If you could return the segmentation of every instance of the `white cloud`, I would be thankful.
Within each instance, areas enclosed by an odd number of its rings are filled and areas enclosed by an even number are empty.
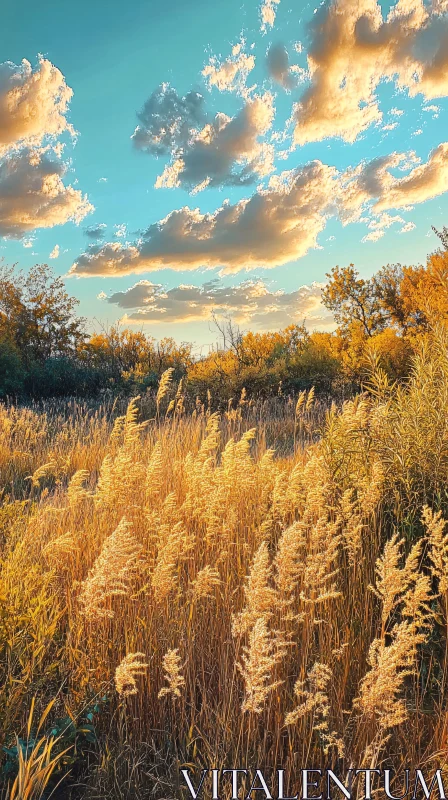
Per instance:
[[[240,42],[233,46],[231,56],[221,62],[217,56],[213,56],[209,59],[209,63],[202,69],[202,74],[205,79],[209,89],[216,88],[220,91],[240,92],[244,92],[248,75],[252,71],[255,66],[255,55],[245,53],[245,41],[241,40]]]
[[[127,233],[127,226],[125,223],[121,224],[114,225],[115,237],[118,238],[125,238]]]
[[[277,9],[280,0],[262,0],[260,7],[260,12],[261,32],[266,33],[268,29],[274,26]]]
[[[443,15],[447,9],[440,2],[428,8],[422,0],[398,0],[384,20],[379,2],[375,0],[335,0],[318,8],[312,23],[312,42],[308,57],[311,85],[294,108],[293,117],[295,124],[294,138],[297,145],[337,136],[351,143],[372,123],[381,121],[382,117],[375,89],[382,80],[393,80],[398,88],[407,91],[411,97],[421,93],[426,100],[448,95],[448,21]]]
[[[362,242],[377,241],[384,236],[385,230],[389,229],[392,225],[400,223],[405,224],[403,218],[398,215],[391,215],[386,212],[384,212],[379,215],[369,220],[367,218],[369,233],[363,237]],[[360,221],[364,221],[362,218]]]
[[[50,253],[49,256],[50,259],[56,259],[59,257],[60,253],[60,248],[58,244],[56,244]]]
[[[48,228],[71,221],[78,223],[93,209],[86,196],[71,186],[66,186],[62,180],[66,171],[66,166],[59,160],[52,160],[46,152],[24,149],[17,153],[13,153],[0,161],[0,236],[19,238],[28,232],[38,228]]]
[[[409,232],[415,229],[416,227],[415,223],[409,221],[400,229],[399,233],[401,234]]]
[[[20,66],[7,62],[0,64],[0,156],[4,156],[9,151],[18,147],[32,147],[41,144],[45,137],[56,137],[67,131],[73,134],[73,129],[66,118],[69,102],[72,96],[72,91],[67,85],[61,72],[46,59],[40,57],[37,67],[33,69],[30,63],[24,59]]]
[[[323,305],[321,299],[322,285],[314,283],[310,286],[303,286],[294,292],[271,291],[263,281],[246,281],[235,286],[224,287],[219,280],[212,280],[199,287],[184,284],[171,289],[165,289],[162,285],[146,280],[142,280],[126,291],[117,292],[108,297],[103,292],[100,297],[126,311],[123,323],[129,324],[184,323],[211,319],[213,314],[230,316],[239,324],[250,324],[260,329],[280,328],[306,319],[309,327],[320,327],[333,324],[333,319]]]

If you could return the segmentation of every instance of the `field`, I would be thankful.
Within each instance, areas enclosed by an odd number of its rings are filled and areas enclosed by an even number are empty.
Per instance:
[[[52,797],[119,798],[173,798],[185,793],[178,771],[188,764],[198,777],[200,767],[283,767],[291,776],[304,766],[332,767],[343,776],[349,767],[390,766],[397,770],[397,795],[404,765],[434,770],[448,765],[447,671],[448,667],[448,530],[443,520],[448,511],[448,338],[442,331],[422,339],[408,381],[392,385],[378,368],[371,373],[365,392],[337,406],[314,399],[312,391],[259,404],[241,398],[226,412],[213,412],[213,402],[188,409],[168,370],[161,380],[155,404],[135,397],[125,409],[76,406],[0,407],[1,543],[0,686],[1,773],[4,796],[12,800]],[[223,788],[222,798],[231,797],[230,784]]]

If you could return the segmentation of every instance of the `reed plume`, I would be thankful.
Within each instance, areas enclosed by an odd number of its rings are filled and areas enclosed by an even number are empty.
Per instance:
[[[130,589],[137,570],[142,550],[141,546],[131,532],[131,525],[124,517],[116,529],[105,541],[100,554],[96,560],[88,576],[82,584],[79,599],[83,614],[88,620],[93,622],[106,618],[113,618],[116,614],[110,607],[110,600],[116,596],[126,596]]]
[[[439,591],[441,595],[448,595],[448,530],[444,533],[448,523],[443,519],[441,510],[435,513],[427,506],[424,506],[422,514],[422,518],[427,531],[430,547],[430,556],[432,564],[432,573],[438,584]]]
[[[270,584],[272,576],[272,566],[267,544],[264,540],[259,546],[254,556],[244,590],[246,605],[242,612],[236,615],[233,621],[233,634],[236,635],[245,633],[262,618],[266,620],[272,616],[277,604],[277,592]]]
[[[170,367],[162,373],[159,384],[156,397],[157,413],[159,413],[161,403],[164,398],[170,390],[172,382],[172,377],[174,372],[174,368]]]
[[[114,680],[116,690],[119,696],[125,698],[138,694],[138,689],[136,679],[139,676],[144,676],[149,665],[143,660],[146,658],[145,653],[137,652],[127,654],[116,668]]]
[[[312,716],[312,729],[318,733],[323,745],[323,750],[326,755],[333,746],[340,758],[344,756],[344,744],[342,738],[334,731],[330,730],[329,720],[330,712],[330,703],[328,695],[328,688],[333,676],[331,669],[325,664],[316,662],[308,672],[306,681],[298,679],[294,686],[294,694],[299,703],[294,710],[288,713],[285,718],[285,726],[297,725],[299,720],[309,714]]]
[[[283,680],[272,680],[274,670],[284,657],[286,652],[286,646],[284,641],[269,630],[265,616],[261,616],[255,622],[249,636],[249,645],[243,648],[242,664],[238,664],[238,668],[244,680],[245,686],[245,696],[241,707],[242,711],[260,714],[264,709],[267,697],[281,684]]]
[[[222,584],[218,570],[208,565],[199,571],[191,585],[190,589],[193,601],[196,602],[202,599],[213,597],[213,590],[218,586]]]
[[[158,698],[160,699],[165,696],[169,695],[180,698],[181,696],[181,690],[185,685],[185,679],[181,672],[181,659],[179,655],[178,648],[168,650],[165,654],[162,661],[162,665],[165,672],[165,678],[169,686],[163,688],[159,691]]]

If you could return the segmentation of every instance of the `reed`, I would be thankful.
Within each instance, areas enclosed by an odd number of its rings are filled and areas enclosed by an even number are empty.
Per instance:
[[[4,490],[0,512],[0,744],[8,750],[26,734],[31,704],[40,712],[53,703],[37,738],[40,749],[13,765],[13,779],[4,780],[11,800],[19,796],[25,775],[35,776],[36,787],[54,786],[52,730],[60,717],[84,720],[95,744],[88,744],[80,722],[73,759],[76,775],[64,781],[64,798],[83,790],[85,797],[137,798],[173,796],[180,764],[281,766],[290,771],[305,764],[333,766],[338,772],[387,759],[394,767],[440,763],[446,750],[448,543],[445,520],[448,512],[448,340],[443,330],[434,332],[431,341],[423,341],[407,385],[386,385],[380,375],[381,391],[369,391],[325,411],[311,392],[295,398],[278,397],[276,408],[258,407],[243,396],[226,414],[212,413],[212,400],[189,411],[181,387],[171,387],[171,373],[162,376],[155,413],[145,413],[145,398],[133,398],[127,408],[71,409],[65,416],[55,409],[0,407],[0,469]],[[42,787],[26,795],[38,798]]]

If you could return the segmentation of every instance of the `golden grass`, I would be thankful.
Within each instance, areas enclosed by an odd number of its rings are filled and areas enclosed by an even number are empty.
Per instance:
[[[187,415],[181,389],[171,386],[171,374],[164,376],[158,395],[156,416],[142,421],[143,400],[133,399],[124,414],[115,418],[104,410],[66,416],[35,410],[0,408],[0,470],[5,491],[0,509],[1,575],[0,604],[0,744],[10,746],[25,729],[33,697],[41,710],[53,699],[52,713],[78,720],[88,707],[97,742],[82,750],[82,732],[77,739],[86,797],[173,796],[179,765],[282,767],[291,773],[305,765],[366,766],[387,759],[396,765],[446,764],[448,736],[446,711],[448,544],[442,514],[448,508],[448,369],[446,337],[439,333],[421,349],[408,386],[392,387],[372,374],[371,391],[328,411],[323,430],[312,429],[312,393],[289,401],[272,421],[243,399],[234,412],[220,416],[201,406]],[[51,757],[38,763],[50,771]],[[288,432],[289,455],[280,420]],[[280,452],[274,451],[279,430]]]

